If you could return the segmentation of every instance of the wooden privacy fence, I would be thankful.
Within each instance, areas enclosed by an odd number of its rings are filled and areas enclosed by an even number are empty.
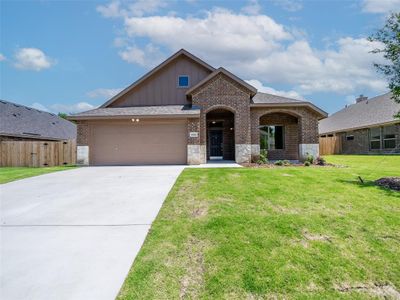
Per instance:
[[[76,165],[76,140],[69,140],[67,141],[4,141],[0,142],[0,167],[43,167],[63,165]]]
[[[320,155],[340,154],[342,150],[340,136],[333,136],[329,137],[320,137],[319,140],[319,151]]]

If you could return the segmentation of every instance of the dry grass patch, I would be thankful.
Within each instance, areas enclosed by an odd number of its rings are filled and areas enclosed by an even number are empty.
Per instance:
[[[396,300],[400,299],[400,292],[395,288],[391,285],[387,284],[381,284],[375,283],[373,284],[357,284],[353,285],[349,284],[342,284],[335,287],[335,291],[336,290],[342,293],[347,293],[354,292],[365,293],[370,296],[377,297],[380,299],[391,299]]]

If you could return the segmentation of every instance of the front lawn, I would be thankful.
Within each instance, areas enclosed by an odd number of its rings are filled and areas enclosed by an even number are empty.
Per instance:
[[[57,171],[65,170],[73,168],[72,166],[57,166],[55,167],[32,168],[28,167],[0,167],[0,184],[6,183],[12,181],[29,177],[36,176]]]
[[[326,158],[330,162],[349,167],[284,167],[269,169],[185,169],[167,198],[119,294],[118,299],[266,299],[362,299],[378,297],[400,299],[400,193],[374,186],[371,181],[384,176],[400,176],[400,156],[332,156]],[[357,176],[364,178],[365,185],[359,183]]]

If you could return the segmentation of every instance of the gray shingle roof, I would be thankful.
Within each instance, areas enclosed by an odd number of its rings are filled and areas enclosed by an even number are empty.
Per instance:
[[[150,116],[167,116],[172,115],[177,116],[196,115],[200,115],[200,108],[194,106],[192,107],[184,105],[169,105],[165,106],[152,106],[130,107],[117,107],[99,108],[76,114],[70,116],[69,119],[79,119],[88,118],[105,117],[109,117]]]
[[[284,107],[282,106],[289,107],[293,107],[298,106],[307,107],[311,109],[319,114],[319,119],[325,118],[329,115],[327,113],[312,103],[308,101],[294,99],[276,95],[265,93],[258,92],[252,99],[252,102],[251,106],[263,106]]]
[[[271,94],[259,92],[252,98],[253,102],[253,103],[268,104],[287,103],[292,103],[305,102],[303,101],[285,97]]]
[[[350,105],[343,109],[333,114],[329,117],[319,122],[319,133],[322,134],[344,131],[366,127],[370,127],[376,125],[393,122],[396,120],[393,116],[400,110],[400,105],[393,100],[390,93],[382,95]]]
[[[53,114],[3,100],[0,100],[0,135],[24,137],[30,138],[55,140],[74,139],[76,138],[76,125],[69,121],[59,117]]]

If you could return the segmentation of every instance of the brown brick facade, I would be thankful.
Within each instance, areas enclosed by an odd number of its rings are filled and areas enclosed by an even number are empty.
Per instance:
[[[284,127],[284,149],[277,149],[268,151],[268,159],[273,160],[285,159],[292,160],[297,160],[299,157],[299,151],[298,147],[299,141],[299,125],[298,118],[293,116],[286,113],[281,113],[272,113],[261,116],[259,120],[259,125],[279,125]]]
[[[369,142],[369,129],[367,128],[340,133],[336,133],[341,139],[341,143],[342,147],[341,152],[343,154],[370,154],[393,153],[400,153],[400,124],[395,125],[396,131],[396,149],[391,149],[371,150]],[[347,140],[346,136],[353,136],[353,139]]]
[[[192,99],[193,105],[201,106],[200,125],[200,143],[205,146],[206,142],[206,114],[215,109],[225,109],[234,113],[235,117],[235,144],[250,144],[250,109],[249,105],[250,101],[250,93],[237,83],[226,76],[222,74],[220,74],[208,82],[201,88],[193,94]]]
[[[77,145],[79,146],[83,146],[88,145],[89,129],[89,128],[88,124],[84,121],[78,121],[77,124]]]

